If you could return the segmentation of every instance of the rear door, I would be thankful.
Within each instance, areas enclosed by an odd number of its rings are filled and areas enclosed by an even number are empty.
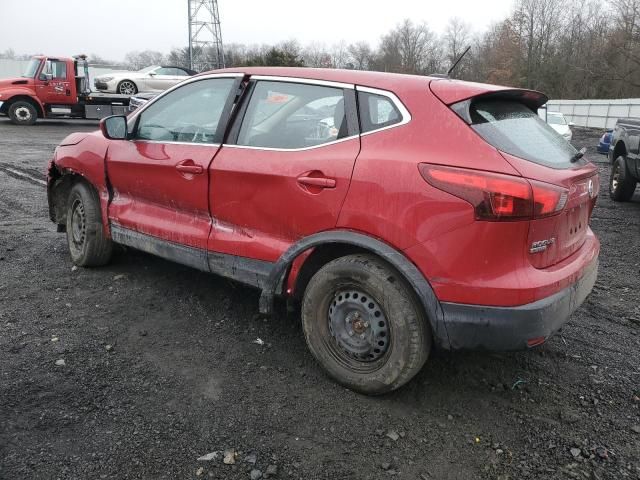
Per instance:
[[[130,121],[132,132],[131,140],[111,141],[107,155],[107,174],[114,194],[108,210],[110,223],[120,228],[145,234],[174,243],[205,249],[211,224],[208,201],[209,166],[218,151],[231,107],[242,76],[243,75],[199,79],[188,83],[153,102]]]
[[[352,85],[290,79],[285,81],[276,77],[259,77],[252,81],[231,133],[229,143],[224,145],[211,166],[210,206],[214,220],[209,246],[209,250],[273,262],[295,241],[305,236],[335,227],[350,181],[353,168],[360,146],[355,105],[355,91]]]

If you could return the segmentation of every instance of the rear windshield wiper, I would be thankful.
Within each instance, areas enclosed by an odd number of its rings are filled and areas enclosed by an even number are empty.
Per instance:
[[[586,154],[588,148],[584,147],[577,152],[570,158],[570,162],[573,163],[574,163],[580,159]]]

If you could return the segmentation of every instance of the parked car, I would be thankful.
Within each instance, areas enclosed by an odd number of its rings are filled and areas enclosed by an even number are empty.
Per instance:
[[[605,131],[600,139],[597,149],[598,153],[605,154],[605,155],[609,153],[609,149],[610,147],[612,134],[613,130],[609,129]]]
[[[153,98],[159,94],[156,92],[148,92],[146,93],[139,93],[134,95],[130,97],[128,109],[130,113],[143,105]]]
[[[547,112],[547,118],[546,120],[549,125],[566,140],[569,142],[572,140],[572,132],[570,127],[574,125],[572,122],[567,122],[565,116],[560,112]]]
[[[138,71],[118,71],[96,77],[94,83],[96,89],[107,92],[111,92],[126,95],[132,95],[142,92],[152,92],[163,91],[196,74],[196,72],[185,68],[172,66],[150,66]]]
[[[596,280],[599,244],[588,224],[598,193],[598,169],[538,117],[535,110],[548,99],[539,92],[436,78],[372,72],[264,67],[230,69],[196,76],[149,101],[127,117],[113,116],[100,122],[100,132],[71,134],[58,146],[48,172],[49,216],[66,235],[71,259],[77,266],[94,267],[109,263],[114,244],[122,244],[260,288],[259,312],[271,315],[275,295],[300,302],[303,332],[311,352],[332,378],[355,391],[376,395],[401,387],[422,368],[432,348],[509,350],[531,348],[546,341],[584,300]]]
[[[611,170],[609,188],[611,198],[615,201],[628,201],[633,197],[637,184],[640,180],[640,152],[639,148],[640,136],[640,119],[634,118],[623,118],[617,120],[611,136],[608,158],[611,164]]]

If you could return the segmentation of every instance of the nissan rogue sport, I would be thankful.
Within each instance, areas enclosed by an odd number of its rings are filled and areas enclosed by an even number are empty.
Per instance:
[[[588,225],[599,189],[597,168],[537,116],[536,110],[548,100],[540,92],[437,78],[371,72],[286,68],[236,68],[200,74],[159,95],[129,115],[103,118],[98,132],[70,134],[56,150],[47,175],[50,216],[67,238],[71,259],[77,266],[94,267],[109,263],[115,243],[125,245],[260,288],[260,313],[271,314],[276,295],[300,301],[303,332],[312,354],[334,380],[360,393],[381,394],[404,385],[423,367],[432,348],[509,350],[529,348],[543,343],[564,324],[592,289],[596,278],[599,243]]]

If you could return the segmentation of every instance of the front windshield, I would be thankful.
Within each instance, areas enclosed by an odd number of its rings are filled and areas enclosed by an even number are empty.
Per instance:
[[[160,67],[157,66],[151,66],[144,68],[138,71],[141,73],[147,73],[152,71]]]
[[[22,77],[27,78],[35,78],[38,69],[41,62],[41,60],[36,58],[34,58],[30,60],[30,61],[22,76]]]
[[[566,121],[564,117],[561,115],[548,113],[547,118],[547,123],[551,124],[552,125],[566,125]]]

